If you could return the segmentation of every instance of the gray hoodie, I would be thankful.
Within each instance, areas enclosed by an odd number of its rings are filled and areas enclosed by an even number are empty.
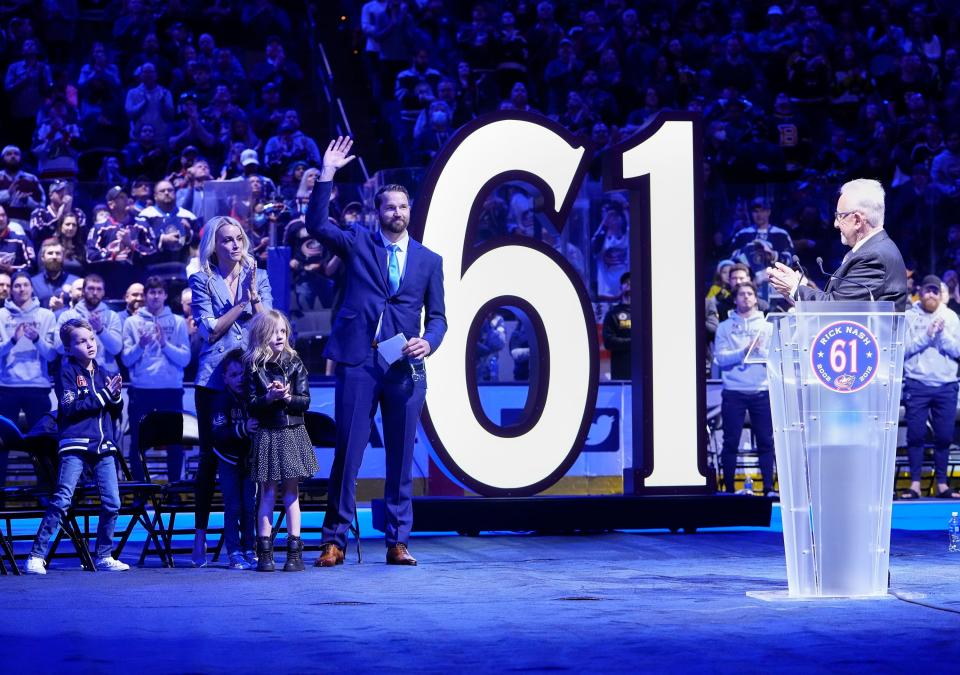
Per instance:
[[[960,320],[955,312],[942,303],[934,313],[928,313],[918,301],[906,310],[907,322],[904,371],[904,378],[917,380],[926,385],[941,385],[956,382],[958,370],[957,360],[960,356]],[[944,321],[944,329],[931,338],[928,333],[928,328],[934,317],[942,317]]]
[[[34,296],[21,310],[10,298],[0,310],[0,386],[13,387],[41,387],[49,390],[52,386],[48,376],[48,362],[57,357],[53,336],[56,329],[56,319],[53,312],[40,306],[39,300]],[[22,336],[15,344],[13,339],[17,326],[22,323],[35,324],[40,338],[35,342]]]
[[[743,317],[735,311],[730,312],[729,318],[719,324],[716,335],[714,357],[719,366],[724,390],[754,393],[768,390],[767,372],[765,364],[744,364],[743,360],[749,347],[757,333],[763,333],[768,345],[772,334],[772,326],[760,311],[755,309],[749,316]]]
[[[124,323],[122,332],[123,336],[122,360],[129,370],[131,386],[141,389],[182,389],[184,370],[191,360],[191,352],[185,320],[180,316],[173,314],[166,305],[157,316],[152,315],[146,307],[142,307]],[[155,339],[144,347],[139,346],[142,334],[154,335],[158,328],[163,332],[166,343],[164,347]]]

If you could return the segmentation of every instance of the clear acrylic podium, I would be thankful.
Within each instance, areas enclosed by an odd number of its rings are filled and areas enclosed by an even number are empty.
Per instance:
[[[775,327],[766,353],[782,514],[789,598],[882,596],[887,594],[895,460],[903,366],[905,315],[894,311],[893,302],[799,302],[795,313],[771,316]]]

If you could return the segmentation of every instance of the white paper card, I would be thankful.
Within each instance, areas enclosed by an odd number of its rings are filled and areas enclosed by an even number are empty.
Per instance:
[[[386,340],[378,342],[378,353],[388,365],[391,365],[403,357],[402,350],[407,342],[407,338],[401,333],[400,333]]]

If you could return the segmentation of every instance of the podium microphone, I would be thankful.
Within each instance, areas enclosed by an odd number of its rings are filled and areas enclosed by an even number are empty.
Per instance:
[[[795,253],[792,257],[793,267],[795,271],[799,271],[801,274],[803,279],[809,279],[809,275],[805,269],[802,265],[798,256]]]
[[[817,256],[816,261],[821,272],[826,276],[836,280],[839,282],[849,282],[859,286],[867,290],[872,303],[874,300],[874,296],[870,288],[864,284],[856,280],[838,276],[828,273],[824,270],[822,257]]]

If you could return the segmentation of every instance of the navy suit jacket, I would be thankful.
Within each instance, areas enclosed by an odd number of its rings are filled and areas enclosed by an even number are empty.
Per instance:
[[[904,312],[907,305],[906,269],[901,253],[886,231],[882,230],[869,239],[855,252],[849,254],[835,273],[840,279],[830,279],[825,291],[815,290],[803,285],[798,288],[799,300],[825,301],[836,300],[863,300],[867,302],[870,298],[869,289],[876,301],[894,301],[895,311]],[[860,283],[851,283],[851,279]]]
[[[308,231],[341,258],[346,268],[343,302],[334,319],[330,338],[324,352],[325,357],[347,365],[357,365],[367,357],[371,348],[381,314],[383,318],[380,336],[385,339],[402,332],[407,338],[421,337],[429,343],[432,353],[438,348],[446,331],[443,282],[441,257],[410,238],[401,284],[396,294],[390,293],[387,272],[387,251],[379,233],[360,228],[342,229],[329,221],[328,214],[332,182],[317,182],[312,194],[305,220]],[[425,328],[421,336],[421,312],[426,309]]]

